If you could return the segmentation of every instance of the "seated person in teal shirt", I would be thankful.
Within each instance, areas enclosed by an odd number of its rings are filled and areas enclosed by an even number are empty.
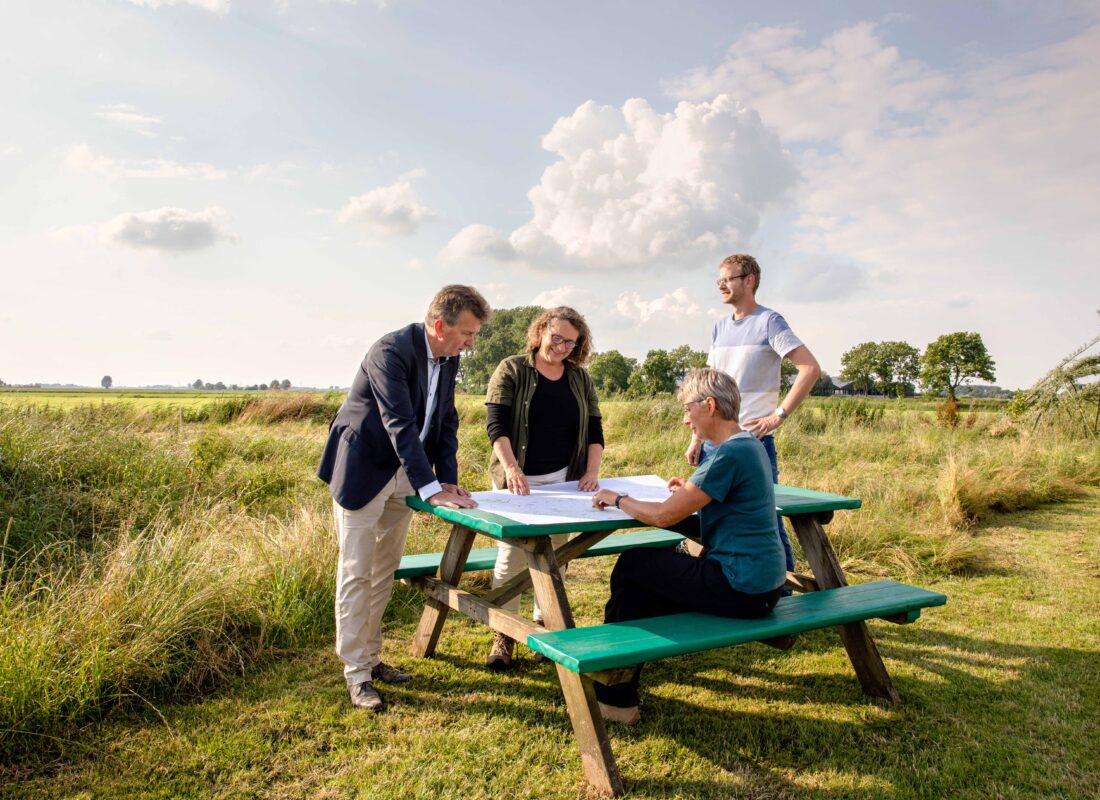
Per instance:
[[[706,550],[703,558],[668,550],[635,549],[621,554],[610,578],[611,596],[605,608],[605,622],[617,622],[692,611],[739,618],[759,618],[771,613],[781,595],[786,575],[784,551],[777,530],[770,462],[761,442],[738,425],[740,395],[734,379],[716,369],[707,368],[691,370],[677,393],[683,405],[683,421],[697,437],[716,446],[709,457],[688,480],[673,477],[667,486],[674,493],[662,503],[642,501],[603,488],[592,501],[597,508],[618,507],[636,520],[664,529],[698,512],[701,541]],[[609,686],[596,683],[597,697],[604,719],[630,723],[640,720],[638,687],[641,665],[637,666],[630,682]]]

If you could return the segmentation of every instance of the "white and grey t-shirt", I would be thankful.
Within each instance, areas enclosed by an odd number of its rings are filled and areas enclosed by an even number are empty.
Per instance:
[[[802,344],[781,315],[766,307],[758,306],[752,313],[739,320],[728,317],[720,319],[714,326],[707,365],[727,373],[736,381],[741,394],[740,422],[769,415],[777,408],[780,388],[780,365],[783,357]]]

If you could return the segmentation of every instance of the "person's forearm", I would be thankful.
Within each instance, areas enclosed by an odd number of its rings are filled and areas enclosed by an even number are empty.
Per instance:
[[[780,404],[788,414],[794,413],[802,402],[809,394],[820,375],[820,368],[815,361],[799,366],[797,376],[790,390]]]
[[[647,525],[658,527],[664,527],[679,521],[679,519],[673,519],[662,510],[663,503],[638,500],[625,495],[620,502],[619,508],[633,518]]]
[[[604,446],[599,444],[590,444],[587,451],[586,474],[595,476],[599,474],[600,466],[601,465]]]
[[[508,437],[499,437],[493,443],[492,448],[498,459],[506,469],[518,463]]]

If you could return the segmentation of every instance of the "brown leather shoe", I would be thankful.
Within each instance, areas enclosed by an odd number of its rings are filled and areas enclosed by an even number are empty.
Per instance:
[[[412,675],[399,670],[382,662],[372,668],[371,674],[372,680],[378,680],[388,684],[396,684],[408,682],[412,679]]]
[[[383,711],[386,707],[385,702],[369,680],[348,688],[352,705],[358,708],[371,711],[377,713]]]
[[[504,672],[512,667],[512,657],[515,641],[511,638],[499,632],[495,632],[490,652],[486,660],[486,665],[489,670],[495,672]]]

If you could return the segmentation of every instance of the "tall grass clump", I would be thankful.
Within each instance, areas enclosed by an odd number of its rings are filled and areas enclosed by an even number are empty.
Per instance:
[[[12,756],[70,736],[73,726],[116,703],[153,702],[165,691],[173,696],[203,688],[228,672],[240,672],[270,648],[294,644],[331,626],[331,569],[336,549],[325,519],[305,508],[288,521],[259,520],[217,506],[180,524],[158,519],[142,530],[120,532],[111,542],[101,542],[88,558],[46,574],[24,569],[24,577],[6,581],[0,589],[0,756]]]
[[[91,404],[64,412],[32,407],[19,409],[0,416],[0,520],[11,525],[8,549],[15,552],[94,537],[101,530],[114,530],[123,525],[145,526],[166,508],[184,505],[192,491],[181,443],[171,437],[159,437],[158,446],[150,446],[148,420],[130,408]]]
[[[1081,495],[1086,487],[1100,484],[1100,448],[1075,447],[1073,440],[1061,437],[1027,435],[1021,439],[1000,443],[984,442],[966,449],[949,452],[941,469],[937,486],[938,499],[946,522],[955,527],[968,527],[997,513],[1011,512],[1045,503],[1062,501]]]

